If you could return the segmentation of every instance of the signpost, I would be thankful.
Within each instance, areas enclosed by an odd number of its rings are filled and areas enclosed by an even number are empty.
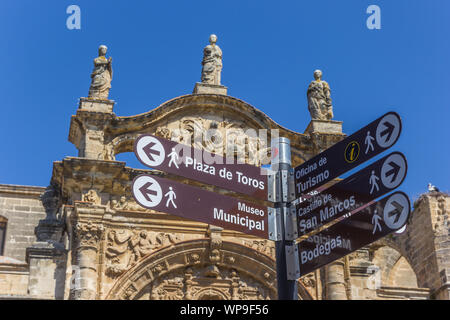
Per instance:
[[[267,175],[261,173],[266,169],[246,164],[236,164],[234,159],[227,158],[169,140],[147,134],[137,137],[134,146],[134,151],[139,161],[148,167],[207,183],[230,190],[249,195],[255,198],[263,200],[267,200]]]
[[[393,152],[356,173],[330,187],[316,195],[308,197],[308,199],[297,205],[295,209],[297,214],[298,228],[298,235],[301,236],[310,232],[317,228],[360,208],[371,201],[391,191],[396,188],[402,183],[406,176],[407,170],[407,161],[403,154],[397,152]]]
[[[170,180],[150,175],[144,174],[136,177],[132,184],[132,193],[137,203],[146,208],[222,227],[226,229],[235,230],[269,240],[268,225],[268,212],[267,207],[260,206],[252,203],[201,189]]]
[[[134,151],[139,161],[146,166],[248,195],[256,199],[275,202],[273,209],[148,174],[143,174],[135,178],[132,185],[132,193],[137,203],[146,208],[246,233],[258,237],[275,241],[278,299],[283,300],[297,300],[297,279],[306,274],[402,228],[410,215],[410,201],[403,192],[396,192],[378,202],[374,200],[398,187],[406,177],[407,165],[405,156],[398,152],[393,152],[340,182],[326,189],[321,186],[391,147],[398,139],[401,132],[401,119],[397,113],[389,112],[335,145],[292,170],[291,165],[290,142],[286,137],[272,140],[272,166],[271,175],[267,175],[264,169],[246,164],[235,164],[234,160],[148,134],[140,136],[135,142]],[[305,235],[321,226],[340,218],[339,222],[297,244],[295,242],[298,236]],[[302,201],[294,207],[290,202],[294,195]]]
[[[372,204],[349,217],[299,243],[297,246],[299,261],[300,276],[307,274],[329,263],[345,256],[385,236],[402,228],[406,223],[410,213],[410,203],[407,195],[402,192],[396,192]]]
[[[354,168],[389,148],[398,140],[401,132],[401,120],[398,114],[394,112],[389,112],[358,131],[302,164],[294,169],[295,183],[295,193],[297,198],[317,188],[330,181],[342,174]]]

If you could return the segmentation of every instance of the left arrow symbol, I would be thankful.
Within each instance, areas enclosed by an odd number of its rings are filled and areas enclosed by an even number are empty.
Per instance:
[[[139,190],[145,198],[147,201],[152,202],[152,200],[150,197],[150,195],[156,196],[158,195],[157,191],[148,188],[154,184],[152,182],[148,182],[144,184],[144,185],[139,188]]]
[[[153,142],[151,142],[144,147],[142,149],[150,160],[151,161],[155,161],[155,158],[154,160],[153,155],[159,156],[160,155],[160,151],[158,150],[153,149],[153,148],[156,144]]]

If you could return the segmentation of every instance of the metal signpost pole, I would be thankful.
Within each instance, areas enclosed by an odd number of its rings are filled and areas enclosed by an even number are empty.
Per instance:
[[[281,137],[272,140],[272,170],[275,171],[277,177],[276,182],[281,187],[275,189],[280,191],[280,196],[275,198],[280,200],[275,203],[275,208],[281,214],[277,214],[278,223],[277,224],[280,228],[280,240],[275,242],[278,300],[297,300],[297,280],[288,280],[293,277],[288,277],[288,267],[290,270],[292,257],[289,256],[287,248],[295,248],[295,237],[289,231],[297,227],[293,225],[290,212],[288,208],[288,202],[291,198],[290,194],[294,191],[288,186],[292,185],[288,180],[293,178],[291,167],[291,163],[290,140],[286,138]]]

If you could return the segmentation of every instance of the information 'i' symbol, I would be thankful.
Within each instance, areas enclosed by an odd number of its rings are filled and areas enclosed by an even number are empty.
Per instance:
[[[344,157],[345,155],[345,160],[349,163],[351,163],[357,160],[359,156],[360,151],[360,147],[358,143],[359,142],[353,141],[346,146]]]

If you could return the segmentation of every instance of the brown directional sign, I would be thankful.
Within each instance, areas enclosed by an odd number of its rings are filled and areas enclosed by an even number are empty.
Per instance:
[[[302,164],[294,169],[295,179],[295,187],[296,197],[306,194],[310,191],[316,189],[331,180],[361,164],[392,146],[398,139],[402,130],[401,120],[398,114],[394,112],[389,112],[353,134]]]
[[[169,140],[151,135],[146,134],[138,137],[135,142],[134,147],[134,151],[139,161],[143,164],[149,167],[203,182],[241,193],[249,195],[262,200],[267,200],[267,175],[264,174],[265,169],[247,164],[239,164],[233,159],[224,157]]]
[[[298,254],[300,265],[300,277],[329,263],[345,256],[356,250],[369,244],[389,234],[402,228],[406,223],[410,213],[410,203],[407,195],[402,192],[396,192],[372,204],[325,230],[306,239],[298,244]]]
[[[350,212],[360,208],[369,202],[391,191],[396,188],[402,183],[406,176],[407,170],[407,162],[405,156],[398,152],[393,152],[354,174],[317,194],[310,197],[298,205],[296,207],[298,226],[298,235],[302,236]]]
[[[260,206],[255,204],[201,189],[152,175],[143,174],[134,179],[132,185],[132,193],[137,203],[146,208],[218,226],[228,229],[242,232],[262,238],[268,239],[268,212],[267,207]]]

